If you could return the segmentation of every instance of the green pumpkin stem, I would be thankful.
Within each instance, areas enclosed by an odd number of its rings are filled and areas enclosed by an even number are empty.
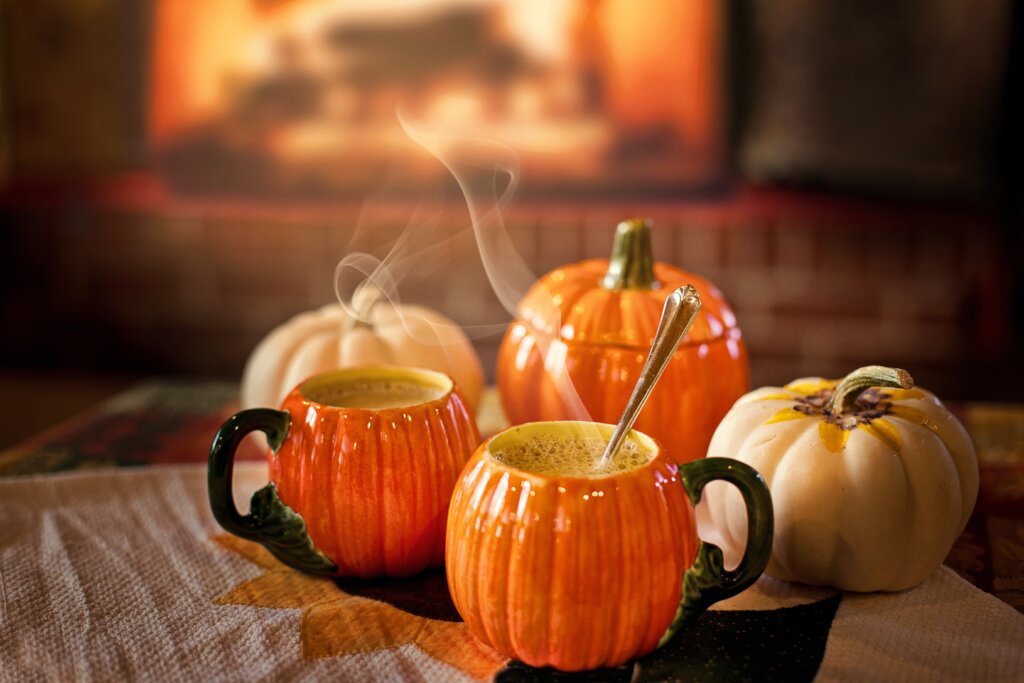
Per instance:
[[[654,282],[654,262],[651,244],[650,223],[647,219],[636,218],[623,221],[617,226],[612,252],[607,271],[601,281],[602,288],[610,290],[645,289],[652,289]]]
[[[881,366],[864,366],[850,373],[836,386],[828,407],[833,415],[841,415],[849,412],[853,409],[857,399],[863,391],[871,387],[896,387],[906,389],[912,388],[914,384],[913,378],[906,370]]]

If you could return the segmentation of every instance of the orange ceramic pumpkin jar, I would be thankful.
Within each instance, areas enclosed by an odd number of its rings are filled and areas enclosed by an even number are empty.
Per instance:
[[[474,418],[460,390],[447,375],[425,369],[395,366],[349,368],[314,376],[290,391],[279,410],[260,408],[244,410],[229,418],[217,433],[211,449],[208,484],[211,508],[217,521],[232,534],[261,543],[284,563],[306,572],[360,577],[407,576],[444,563],[445,525],[450,496],[463,467],[480,441]],[[240,440],[253,430],[264,431],[271,448],[268,457],[270,484],[254,494],[249,515],[241,516],[232,501],[231,482],[234,454]]]
[[[749,372],[747,352],[735,316],[719,290],[706,279],[653,259],[648,221],[628,220],[618,226],[611,258],[589,260],[559,268],[539,279],[520,303],[517,317],[503,339],[497,360],[497,378],[503,407],[512,425],[541,420],[591,419],[600,422],[617,422],[638,378],[658,324],[666,296],[688,283],[697,289],[704,306],[636,422],[636,428],[658,439],[677,463],[703,457],[715,428],[737,398],[748,390]]]

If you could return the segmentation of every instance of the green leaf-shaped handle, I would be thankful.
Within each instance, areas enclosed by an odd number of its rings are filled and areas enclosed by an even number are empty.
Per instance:
[[[773,542],[774,516],[770,491],[759,473],[749,465],[729,458],[707,458],[680,465],[679,470],[681,482],[694,506],[700,501],[704,487],[708,482],[719,479],[729,482],[738,488],[746,505],[748,534],[746,546],[742,559],[734,570],[725,570],[722,550],[715,545],[701,541],[694,564],[684,573],[681,601],[675,617],[659,642],[658,648],[668,642],[685,622],[704,611],[714,603],[739,593],[754,583],[763,572],[770,558]]]
[[[259,430],[264,432],[271,447],[275,452],[281,445],[289,429],[290,417],[289,412],[263,408],[242,411],[227,419],[215,435],[211,448],[208,467],[208,494],[213,515],[225,530],[239,537],[261,543],[279,560],[289,566],[308,573],[328,575],[336,572],[337,566],[315,547],[307,532],[305,521],[279,498],[275,484],[270,483],[252,495],[249,515],[242,516],[235,506],[231,488],[235,453],[240,441],[252,431]]]

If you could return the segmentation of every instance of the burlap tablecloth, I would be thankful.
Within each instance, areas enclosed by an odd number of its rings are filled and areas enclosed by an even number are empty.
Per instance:
[[[460,681],[492,677],[502,681],[572,679],[506,662],[472,637],[451,608],[441,571],[399,582],[361,582],[311,578],[282,567],[258,546],[224,535],[211,517],[206,499],[204,466],[184,465],[5,478],[0,488],[0,681],[69,680],[245,680]],[[585,680],[767,680],[1024,681],[1024,615],[942,567],[920,586],[898,594],[842,595],[764,578],[753,588],[704,615],[663,650],[626,667],[583,674]],[[239,505],[266,480],[264,464],[240,464],[235,474]]]

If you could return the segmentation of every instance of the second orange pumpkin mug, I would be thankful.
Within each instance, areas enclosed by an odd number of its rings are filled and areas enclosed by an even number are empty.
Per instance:
[[[716,602],[743,591],[763,573],[772,549],[773,511],[769,490],[760,475],[746,464],[727,458],[708,458],[677,466],[656,440],[633,429],[627,438],[631,452],[618,451],[616,466],[590,475],[564,453],[596,439],[599,456],[615,426],[585,422],[536,422],[511,428],[485,441],[467,465],[453,495],[448,519],[446,564],[449,587],[454,604],[473,633],[502,654],[535,666],[571,671],[615,666],[648,653],[668,641],[682,624]],[[749,534],[744,555],[735,570],[724,569],[722,550],[697,538],[693,508],[707,482],[721,479],[736,486],[745,500]]]
[[[453,381],[445,374],[419,368],[380,366],[350,368],[314,376],[290,391],[279,410],[264,408],[245,409],[229,418],[216,434],[211,449],[208,473],[208,494],[215,519],[230,533],[262,544],[283,563],[309,573],[359,577],[408,576],[444,563],[445,520],[451,494],[463,466],[481,441],[471,410]],[[231,490],[234,455],[240,440],[256,429],[265,433],[271,448],[268,454],[270,484],[253,494],[249,515],[241,515],[235,506]]]

